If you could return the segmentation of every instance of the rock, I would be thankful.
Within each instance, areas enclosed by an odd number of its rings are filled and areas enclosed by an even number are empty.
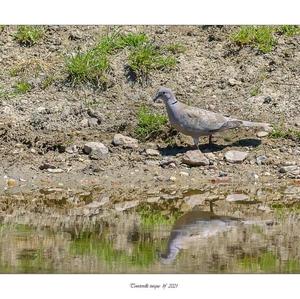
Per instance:
[[[123,146],[125,148],[138,148],[138,140],[127,136],[125,136],[121,134],[115,134],[114,138],[113,139],[113,144],[116,146]]]
[[[176,165],[177,163],[175,159],[171,157],[167,157],[165,158],[159,162],[159,165],[164,168],[166,167],[170,167],[174,168],[174,164],[176,168]]]
[[[7,181],[7,186],[11,188],[16,186],[17,185],[17,181],[15,179],[9,178]]]
[[[89,142],[84,145],[83,152],[90,155],[90,157],[96,159],[104,156],[108,154],[108,149],[103,143],[97,142]]]
[[[294,123],[295,126],[300,127],[300,117],[296,117],[298,118],[294,119],[293,123]]]
[[[271,103],[272,99],[271,96],[265,96],[263,100],[263,104],[267,104]]]
[[[241,83],[241,82],[233,78],[231,78],[228,80],[228,84],[231,86],[240,85]]]
[[[182,176],[189,176],[189,173],[181,171],[179,174]]]
[[[197,150],[190,150],[192,151],[188,151],[183,155],[182,162],[182,163],[186,164],[190,166],[205,166],[209,165],[209,159],[207,159],[201,151]]]
[[[39,166],[40,171],[41,170],[50,169],[54,169],[57,167],[48,163],[43,163],[43,164]]]
[[[50,168],[46,170],[51,173],[60,173],[64,172],[64,170],[59,168],[55,168],[55,169]]]
[[[146,149],[145,152],[148,156],[160,156],[160,152],[158,150],[154,149]]]
[[[266,163],[268,159],[265,155],[261,155],[261,156],[256,157],[256,164],[259,165],[266,164]]]
[[[89,119],[88,120],[88,126],[91,127],[97,127],[99,123],[97,118],[91,118]]]
[[[104,205],[109,202],[109,197],[103,197],[100,201],[96,200],[98,201],[94,201],[86,205],[85,207],[90,208],[94,208],[92,209],[98,208]]]
[[[288,166],[284,166],[280,167],[279,172],[282,173],[286,173],[294,171],[296,171],[298,167],[295,165],[292,165]]]
[[[115,206],[115,210],[119,212],[130,209],[131,208],[136,207],[139,203],[139,201],[137,200],[133,201],[130,201],[118,203]]]
[[[147,201],[149,203],[154,203],[159,201],[160,199],[160,197],[158,196],[154,197],[151,197],[147,198],[146,202]]]
[[[259,131],[258,133],[257,131],[257,135],[256,133],[257,137],[261,138],[265,137],[269,135],[269,132],[263,131]]]
[[[172,176],[169,178],[169,181],[171,181],[175,182],[177,180],[176,177]]]
[[[285,161],[280,164],[283,166],[292,166],[296,165],[296,162],[294,161]]]
[[[225,153],[225,159],[227,162],[234,163],[240,163],[244,161],[247,158],[248,154],[247,152],[243,152],[234,150],[232,150]]]
[[[71,154],[78,153],[78,149],[76,145],[72,145],[72,146],[67,147],[65,151],[67,151],[65,152]]]
[[[219,177],[224,177],[228,176],[228,173],[227,172],[219,171]]]
[[[204,205],[207,198],[206,194],[196,194],[194,195],[189,196],[185,198],[184,199],[185,203],[191,208],[192,208],[198,205]]]
[[[247,195],[243,194],[231,194],[227,196],[225,200],[229,202],[243,202],[251,200],[249,199],[251,198]]]
[[[83,127],[87,127],[89,123],[88,119],[84,118],[84,119],[80,121],[80,125]]]

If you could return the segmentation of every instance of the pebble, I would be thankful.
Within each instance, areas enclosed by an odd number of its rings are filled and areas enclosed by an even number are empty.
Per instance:
[[[118,203],[115,206],[115,210],[119,212],[130,209],[131,208],[135,207],[141,202],[138,200],[134,200],[136,201],[130,201]]]
[[[89,142],[84,145],[83,152],[90,155],[90,158],[94,159],[98,159],[102,157],[107,155],[109,151],[108,152],[108,148],[102,143],[98,142]]]
[[[51,169],[53,168],[48,168],[47,171],[51,173],[60,173],[64,172],[64,170],[59,168]]]
[[[241,83],[241,82],[233,78],[230,78],[228,81],[229,85],[231,86],[240,85]]]
[[[11,188],[16,186],[17,185],[17,181],[15,179],[9,178],[7,181],[7,186]]]
[[[257,135],[256,133],[257,137],[261,138],[265,137],[269,135],[269,133],[265,131],[259,131],[258,133],[257,131]]]
[[[189,196],[185,198],[184,199],[184,200],[189,207],[192,208],[198,205],[204,205],[207,198],[206,194],[196,194],[194,195]]]
[[[256,164],[259,165],[266,164],[266,163],[268,159],[265,155],[261,155],[261,156],[256,157]]]
[[[182,176],[189,176],[189,173],[181,171],[180,174]]]
[[[203,153],[201,151],[197,150],[191,150],[193,151],[188,151],[183,155],[182,159],[182,163],[186,164],[190,166],[205,166],[209,165],[209,159],[205,157]]]
[[[145,152],[148,156],[160,156],[160,152],[158,150],[154,149],[146,149]]]
[[[175,182],[177,180],[176,177],[172,176],[169,178],[169,181],[171,181]]]
[[[115,134],[115,136],[113,138],[113,144],[116,146],[123,146],[125,148],[138,148],[138,140],[127,136],[125,136],[121,134]]]
[[[243,202],[251,200],[249,199],[251,198],[247,195],[243,194],[231,194],[226,197],[226,201],[231,202]]]
[[[298,167],[295,165],[292,165],[288,166],[284,166],[280,167],[279,172],[282,173],[287,173],[292,171],[296,171]]]
[[[243,152],[234,150],[232,150],[225,153],[225,159],[227,162],[234,163],[240,163],[244,161],[247,158],[248,154],[247,152]]]

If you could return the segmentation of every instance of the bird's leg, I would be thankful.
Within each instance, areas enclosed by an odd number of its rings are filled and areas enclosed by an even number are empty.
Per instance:
[[[213,146],[212,135],[209,135],[209,143],[210,147],[212,144]]]
[[[200,149],[198,147],[199,140],[199,137],[193,137],[194,144],[194,148],[196,149]]]

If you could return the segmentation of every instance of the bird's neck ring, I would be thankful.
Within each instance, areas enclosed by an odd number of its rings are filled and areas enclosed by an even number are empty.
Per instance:
[[[173,105],[177,103],[178,102],[175,98],[175,101],[170,104]]]

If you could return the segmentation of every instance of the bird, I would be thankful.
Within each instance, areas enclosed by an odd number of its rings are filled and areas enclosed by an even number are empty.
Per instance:
[[[217,215],[210,211],[193,210],[181,216],[174,224],[171,230],[165,252],[159,254],[159,261],[163,264],[169,264],[174,261],[181,250],[189,248],[192,244],[204,244],[208,242],[210,237],[216,237],[222,233],[231,231],[240,227],[249,227],[253,226],[268,227],[277,224],[272,219],[258,220],[250,220],[222,215]]]
[[[170,124],[178,131],[193,138],[194,147],[198,149],[199,139],[202,136],[209,136],[209,145],[212,145],[212,138],[213,134],[227,130],[243,127],[251,128],[256,127],[260,128],[266,131],[270,131],[271,125],[267,123],[246,121],[225,116],[220,113],[216,113],[211,111],[187,105],[177,100],[172,90],[165,87],[160,87],[153,99],[155,103],[158,99],[162,99],[165,104]]]

